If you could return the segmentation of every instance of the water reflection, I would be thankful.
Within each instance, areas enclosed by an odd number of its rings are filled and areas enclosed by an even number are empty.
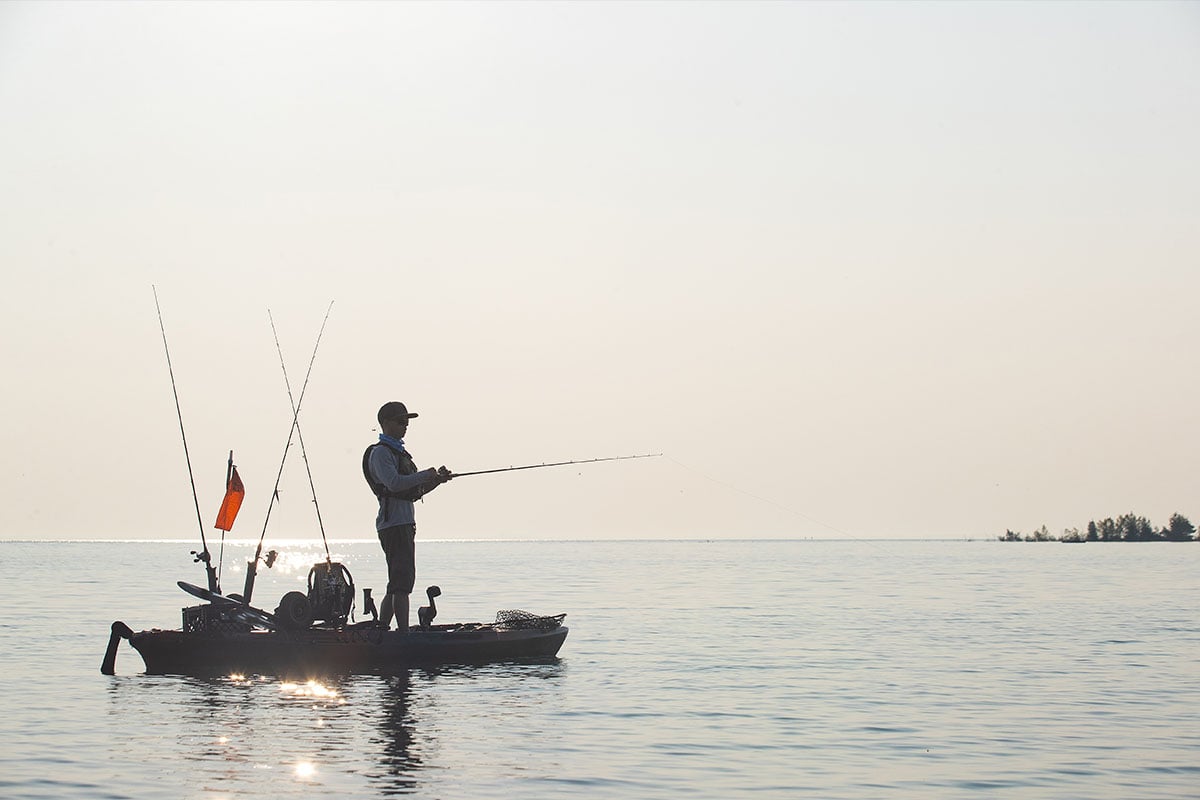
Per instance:
[[[379,719],[379,732],[375,740],[380,752],[379,765],[383,770],[375,776],[375,782],[380,793],[386,795],[410,793],[418,787],[417,773],[423,763],[414,739],[417,722],[411,698],[412,691],[410,674],[406,672],[383,679],[379,700],[381,712]],[[432,732],[428,727],[423,735],[432,740]]]
[[[412,669],[389,675],[344,676],[297,680],[242,674],[213,677],[133,676],[118,678],[108,684],[109,712],[121,730],[137,732],[129,739],[105,743],[112,761],[176,762],[179,767],[159,781],[177,781],[185,796],[193,796],[196,788],[220,796],[307,797],[316,789],[343,797],[380,797],[431,791],[452,776],[458,781],[478,770],[493,776],[498,767],[491,736],[478,722],[503,719],[506,727],[520,726],[525,715],[546,700],[546,683],[557,683],[566,668],[556,658],[538,662]],[[460,762],[447,774],[444,753],[452,751]]]
[[[262,676],[181,677],[135,676],[113,680],[108,687],[110,716],[119,719],[123,728],[146,732],[139,741],[112,741],[107,744],[113,760],[128,757],[131,745],[147,760],[176,760],[189,764],[184,770],[209,791],[256,796],[301,796],[306,788],[321,787],[348,796],[406,795],[421,787],[422,755],[433,747],[435,724],[419,717],[420,708],[434,708],[434,696],[428,690],[437,673],[422,674],[423,702],[414,703],[411,674],[405,672],[390,676],[347,676],[289,682]],[[167,741],[154,731],[174,734]]]

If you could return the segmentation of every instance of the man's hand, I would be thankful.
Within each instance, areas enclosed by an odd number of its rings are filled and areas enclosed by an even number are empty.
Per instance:
[[[453,477],[453,473],[444,466],[442,466],[436,469],[432,468],[428,468],[422,471],[421,474],[427,476],[424,484],[426,492],[430,491],[437,486],[449,481]]]

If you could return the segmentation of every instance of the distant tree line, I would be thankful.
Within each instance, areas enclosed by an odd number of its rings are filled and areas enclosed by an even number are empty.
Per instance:
[[[1105,542],[1122,541],[1200,541],[1196,534],[1196,526],[1186,517],[1178,513],[1173,514],[1165,527],[1156,530],[1147,518],[1129,513],[1118,517],[1089,522],[1082,533],[1078,528],[1068,528],[1059,536],[1052,535],[1044,524],[1030,535],[1007,530],[1005,534],[999,537],[999,541],[1036,541],[1086,542],[1099,541]]]

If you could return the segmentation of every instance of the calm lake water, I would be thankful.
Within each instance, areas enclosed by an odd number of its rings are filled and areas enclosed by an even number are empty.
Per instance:
[[[208,679],[145,676],[139,655],[123,642],[114,678],[98,674],[111,622],[121,619],[135,629],[180,626],[180,607],[193,602],[174,581],[205,582],[182,543],[1,543],[0,663],[5,677],[4,713],[0,715],[0,798],[370,798],[406,794],[427,798],[1196,798],[1200,791],[1200,545],[813,541],[639,541],[635,542],[419,542],[419,585],[440,584],[439,621],[491,620],[499,608],[566,614],[571,633],[555,663],[415,670],[399,676],[330,677],[313,684],[290,684],[268,677]],[[279,563],[261,575],[255,599],[268,608],[301,583],[324,550],[307,543],[283,548]],[[332,545],[360,586],[382,587],[382,556],[374,542]],[[249,547],[226,547],[224,587],[239,590]]]

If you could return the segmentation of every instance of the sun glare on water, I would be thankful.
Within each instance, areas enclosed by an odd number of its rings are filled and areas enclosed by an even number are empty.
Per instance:
[[[303,684],[285,682],[280,684],[280,691],[295,697],[312,697],[319,698],[334,699],[338,697],[337,691],[326,687],[314,680],[310,680]]]
[[[314,778],[316,774],[316,769],[314,764],[310,762],[299,762],[295,765],[294,772],[297,779],[304,780],[310,780]]]

